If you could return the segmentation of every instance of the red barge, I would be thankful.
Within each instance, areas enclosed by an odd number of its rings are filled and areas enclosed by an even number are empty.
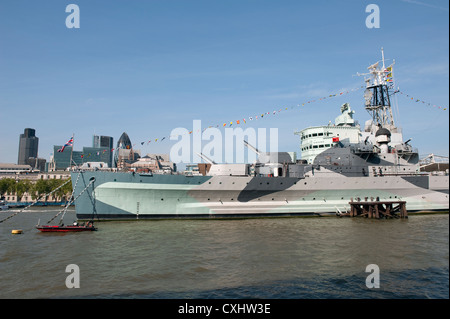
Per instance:
[[[39,225],[35,227],[42,232],[72,232],[91,231],[95,231],[98,229],[94,227],[93,223],[88,223],[84,225],[77,225],[79,224],[71,225]]]

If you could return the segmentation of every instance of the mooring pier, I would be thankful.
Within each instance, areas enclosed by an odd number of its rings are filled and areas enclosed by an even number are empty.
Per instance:
[[[406,201],[382,201],[377,197],[375,200],[372,196],[370,199],[366,196],[363,202],[359,197],[354,201],[352,197],[349,203],[350,205],[350,212],[340,214],[340,216],[358,217],[373,218],[379,219],[384,218],[408,218],[406,206]]]

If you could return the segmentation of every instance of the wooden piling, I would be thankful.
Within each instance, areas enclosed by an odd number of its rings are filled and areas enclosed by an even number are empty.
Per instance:
[[[353,197],[349,203],[350,207],[350,212],[349,216],[354,217],[377,218],[375,219],[386,218],[408,218],[406,206],[406,201],[381,201],[378,196],[374,202],[373,197],[372,196],[368,202],[368,197],[365,197],[365,201],[361,201],[358,197],[357,201],[353,201]]]

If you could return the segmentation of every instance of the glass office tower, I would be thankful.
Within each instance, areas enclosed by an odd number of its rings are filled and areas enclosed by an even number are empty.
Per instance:
[[[39,138],[35,136],[35,129],[30,128],[26,128],[23,134],[20,134],[19,144],[18,161],[18,165],[28,165],[28,158],[32,157],[33,158],[38,158],[38,148]]]

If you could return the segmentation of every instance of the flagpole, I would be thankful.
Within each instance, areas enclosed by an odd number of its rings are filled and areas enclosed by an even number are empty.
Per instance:
[[[74,140],[74,134],[73,132],[72,138],[72,142],[71,153],[69,167],[69,171],[72,165],[73,156]]]

